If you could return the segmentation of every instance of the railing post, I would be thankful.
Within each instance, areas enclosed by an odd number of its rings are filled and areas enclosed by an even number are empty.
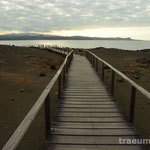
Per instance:
[[[68,71],[68,59],[65,66],[67,67],[65,67],[66,69],[66,74]]]
[[[68,70],[69,70],[71,63],[72,57],[71,59],[72,55],[72,53],[68,58]],[[68,71],[67,70],[67,72],[68,72]]]
[[[68,71],[69,69],[71,60],[69,55],[68,60]]]
[[[112,70],[111,85],[111,93],[112,97],[114,94],[114,83],[115,79],[114,81],[115,76],[115,72]]]
[[[68,69],[69,63],[68,65],[69,62],[67,58],[66,67],[66,73],[68,73]]]
[[[61,73],[58,79],[58,97],[60,100],[61,97]]]
[[[66,69],[66,64],[63,69],[63,83],[65,83],[65,79]]]
[[[69,67],[70,67],[72,60],[72,52],[70,56],[69,55],[70,60]]]
[[[88,51],[87,53],[86,51],[88,60],[90,60],[89,56],[90,58]]]
[[[101,78],[103,82],[104,80],[104,72],[105,74],[104,69],[104,63],[102,61],[102,77]]]
[[[133,86],[132,86],[131,90],[131,94],[130,105],[130,109],[129,120],[132,124],[134,121],[134,117],[135,107],[136,93],[136,88]]]
[[[93,59],[91,58],[93,58],[91,53],[90,55],[90,63],[92,64]]]
[[[95,67],[95,57],[93,55],[93,67]]]
[[[96,57],[96,72],[98,72],[98,59]]]
[[[72,60],[72,56],[73,52],[70,56],[70,62],[69,67],[70,67]]]
[[[47,139],[51,132],[51,113],[50,106],[51,108],[50,103],[50,93],[49,93],[45,101],[45,139]]]

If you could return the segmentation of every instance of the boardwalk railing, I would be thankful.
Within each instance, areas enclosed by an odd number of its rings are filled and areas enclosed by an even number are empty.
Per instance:
[[[51,106],[50,92],[54,85],[58,80],[58,98],[60,97],[61,93],[61,86],[62,88],[61,82],[62,84],[61,80],[65,81],[65,76],[71,63],[73,56],[73,51],[70,52],[69,51],[63,63],[59,69],[56,74],[49,83],[36,102],[26,116],[13,134],[2,149],[3,150],[15,150],[21,141],[27,131],[35,118],[39,111],[44,104],[45,108],[45,138],[47,139],[51,131],[52,118],[50,116],[51,109],[50,104]],[[48,50],[58,52],[58,50],[54,49],[52,50],[50,49]],[[59,53],[62,53],[60,50]],[[45,48],[47,47],[42,47]]]
[[[60,48],[56,46],[53,46],[40,44],[37,46],[33,46],[35,47],[39,47],[40,49],[53,50],[53,52],[55,52],[59,54],[65,54],[65,55],[72,51],[70,48]]]
[[[100,68],[102,68],[101,73],[102,74],[101,78],[104,82],[105,72],[105,66],[108,66],[111,70],[112,71],[111,76],[111,94],[114,95],[115,76],[115,74],[119,75],[122,78],[128,82],[131,86],[130,103],[130,104],[129,121],[133,123],[134,121],[135,104],[136,102],[136,92],[137,90],[150,100],[150,93],[139,85],[130,79],[125,75],[116,69],[108,63],[97,56],[93,53],[87,50],[85,53],[86,56],[93,66],[95,69],[97,73],[98,71],[98,61],[101,62],[102,67]]]

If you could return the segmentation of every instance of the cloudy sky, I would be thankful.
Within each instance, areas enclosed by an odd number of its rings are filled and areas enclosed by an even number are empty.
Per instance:
[[[137,39],[150,40],[150,0],[88,0],[0,0],[0,34],[10,33],[27,32],[36,32],[48,34],[67,35],[100,36],[98,37],[131,37]]]

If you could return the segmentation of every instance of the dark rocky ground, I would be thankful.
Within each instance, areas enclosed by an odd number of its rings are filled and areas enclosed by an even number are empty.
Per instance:
[[[106,61],[111,64],[116,68],[118,69],[143,87],[149,91],[150,91],[150,54],[150,50],[134,51],[122,50],[116,49],[96,48],[98,49],[93,49],[92,52],[93,52],[100,57]]]
[[[27,48],[11,46],[0,46],[0,119],[0,149],[8,139],[20,123],[37,99],[50,80],[55,74],[57,70],[63,61],[64,58],[60,56],[53,53],[49,53],[46,51],[42,51],[36,48]],[[101,48],[92,49],[91,51],[100,57],[122,72],[134,81],[150,92],[150,50],[136,51],[130,51],[115,49],[105,48],[101,47]],[[137,91],[136,99],[135,116],[135,126],[142,137],[145,138],[150,139],[150,122],[149,118],[150,114],[150,101]],[[40,141],[44,136],[44,127],[44,109],[41,109],[33,124],[28,133],[23,140],[19,150],[33,149],[41,149],[42,141]],[[131,86],[123,79],[116,75],[115,78],[115,98],[120,104],[128,118],[129,111]],[[110,91],[111,74],[111,70],[105,66],[105,83],[108,90]],[[54,86],[53,96],[56,97],[57,93],[57,86]],[[101,68],[101,63],[99,63],[99,71]],[[76,50],[80,53],[83,53],[79,50]],[[28,143],[26,146],[22,143]],[[100,71],[98,75],[101,75]]]
[[[98,48],[91,50],[91,51],[101,58],[109,63],[114,67],[119,70],[134,81],[145,89],[150,92],[150,50],[132,51],[123,50],[117,49],[106,48],[100,47],[102,48]],[[136,97],[135,116],[135,120],[134,122],[136,127],[142,138],[150,139],[150,100],[149,100],[138,91],[137,92]],[[128,118],[129,113],[130,103],[131,88],[130,84],[118,76],[116,74],[115,79],[115,95],[114,95],[116,99],[124,110]],[[105,75],[106,73],[105,79],[105,83],[109,91],[110,91],[111,76],[111,71],[107,66],[105,69]],[[101,65],[99,62],[99,69],[101,69]]]
[[[12,134],[21,122],[27,113],[31,108],[36,101],[39,96],[56,72],[62,63],[64,59],[63,57],[53,53],[41,50],[37,48],[31,48],[11,46],[0,46],[0,150],[4,144]],[[38,142],[40,148],[40,144],[38,134],[40,129],[43,137],[44,132],[40,128],[44,128],[44,124],[40,124],[44,116],[42,109],[39,114],[34,127],[33,126],[30,133],[27,139],[24,140],[28,143],[32,142],[37,144],[33,145],[38,147]],[[37,141],[32,140],[34,139],[38,139]],[[29,149],[25,146],[24,149]],[[29,147],[34,150],[34,147]],[[34,138],[35,135],[38,138]],[[19,148],[21,149],[23,150],[23,148]]]

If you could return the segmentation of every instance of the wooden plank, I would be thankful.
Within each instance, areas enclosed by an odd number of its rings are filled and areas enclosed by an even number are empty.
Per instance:
[[[80,83],[76,84],[70,83],[66,83],[65,86],[70,87],[84,87],[82,86],[86,87],[86,86],[98,88],[102,88],[102,85],[101,85],[94,83],[96,84],[92,83],[94,84],[90,83],[85,83],[87,84]]]
[[[88,92],[93,93],[109,93],[105,90],[89,90],[91,89],[87,90],[83,90],[81,89],[79,90],[67,90],[63,91],[64,94],[69,93],[67,94],[74,93],[83,93],[81,94],[85,93],[83,94],[88,93],[90,93]]]
[[[126,119],[122,117],[116,117],[112,118],[114,117],[108,118],[109,117],[105,118],[101,117],[103,118],[98,117],[100,118],[87,117],[89,118],[81,117],[57,117],[56,121],[63,122],[87,122],[88,124],[88,122],[92,123],[96,122],[94,123],[101,123],[112,122],[110,123],[114,122],[117,123],[126,122]]]
[[[48,150],[139,150],[143,149],[142,146],[138,145],[81,145],[75,144],[73,145],[69,144],[63,145],[65,144],[52,144],[50,145]]]
[[[108,109],[113,108],[117,108],[119,107],[115,104],[107,105],[80,105],[66,104],[60,104],[58,108],[84,108],[95,109],[99,109],[103,108]]]
[[[105,90],[92,90],[88,89],[90,90],[73,90],[75,91],[71,90],[66,90],[62,92],[65,93],[90,93],[88,92],[95,93],[107,93],[107,94],[109,93]]]
[[[65,101],[72,102],[70,101],[83,102],[112,102],[113,99],[107,98],[69,98],[71,97],[67,98],[63,98],[62,96],[61,101]]]
[[[129,124],[125,122],[123,123],[83,123],[67,122],[54,122],[53,125],[54,127],[63,128],[77,128],[75,129],[81,128],[85,128],[83,129],[87,128],[91,128],[89,129],[93,128],[94,130],[94,128],[99,129],[112,129],[116,128],[117,129],[128,128],[132,128],[134,127]]]
[[[82,76],[81,75],[79,76],[74,80],[76,81],[68,81],[67,80],[66,85],[69,84],[73,84],[74,85],[79,84],[77,85],[82,84],[90,84],[94,83],[99,86],[101,86],[103,83],[100,82],[99,79],[98,80],[96,76],[91,78],[90,77],[86,78],[84,77],[88,75]],[[93,76],[93,74],[90,75]],[[91,80],[89,81],[86,80]],[[79,80],[79,78],[80,78],[80,79]]]
[[[87,90],[83,91],[85,90],[80,90],[76,91],[63,91],[64,94],[78,94],[76,93],[83,94],[87,94],[85,93],[89,94],[90,91],[90,94],[102,94],[103,93],[107,94],[109,93],[105,90],[91,90],[85,91]]]
[[[117,136],[66,136],[60,135],[57,135],[53,136],[51,141],[50,142],[50,143],[57,144],[73,144],[88,145],[114,145],[112,144],[116,145],[120,145],[119,140],[120,139],[137,139],[137,137],[135,136],[119,136],[121,135]]]
[[[54,128],[51,133],[54,135],[66,135],[79,136],[83,135],[81,136],[123,136],[127,135],[132,136],[130,135],[135,136],[137,136],[138,135],[134,129],[68,129]]]
[[[65,86],[66,85],[88,85],[86,84],[91,85],[93,84],[93,86],[96,86],[101,87],[102,84],[99,82],[98,83],[98,79],[96,82],[95,78],[97,77],[94,78],[93,76],[93,80],[92,78],[91,82],[83,82],[79,80],[77,81],[79,82],[72,82],[70,81],[66,82]],[[81,78],[81,76],[78,77]]]
[[[67,97],[72,98],[70,97],[77,98],[111,98],[111,96],[107,94],[104,93],[104,94],[90,95],[91,94],[87,95],[75,95],[71,94],[73,95],[69,95],[65,94],[67,95],[63,94],[62,97],[66,97],[67,99]]]
[[[92,84],[93,83],[89,84],[90,83],[86,84],[79,84],[81,83],[75,84],[73,84],[69,83],[71,84],[68,83],[66,84],[65,85],[65,86],[70,87],[83,87],[90,86],[88,87],[98,88],[103,87],[101,85],[97,84],[94,85],[94,83]]]
[[[89,101],[68,101],[70,100],[66,101],[68,100],[64,100],[61,102],[59,103],[64,105],[65,104],[79,105],[113,105],[117,103],[113,101],[95,101],[97,102]]]
[[[78,108],[79,109],[73,108],[59,108],[59,110],[57,111],[64,112],[81,112],[79,113],[84,112],[95,113],[99,113],[97,112],[102,113],[107,113],[105,112],[110,113],[120,113],[121,112],[120,109],[111,109],[113,108],[109,109],[88,109],[84,108],[86,109]]]
[[[111,97],[107,95],[97,96],[69,96],[63,95],[62,98],[77,98],[82,99],[80,98],[85,99],[103,99],[106,98],[104,99],[108,98],[107,99],[111,98]]]
[[[82,89],[91,90],[92,88],[95,89],[100,90],[104,90],[104,88],[100,88],[103,86],[98,86],[88,85],[84,86],[86,85],[76,85],[78,86],[72,85],[64,85],[64,88],[67,88],[73,90],[79,89],[84,90]]]
[[[65,93],[64,92],[63,97],[69,96],[73,96],[71,97],[76,96],[80,97],[78,96],[82,97],[86,96],[87,97],[95,97],[93,96],[97,97],[104,96],[108,96],[109,98],[109,94],[107,93],[102,92],[100,93],[101,92],[96,93],[92,93],[88,92],[89,93]]]
[[[102,87],[93,87],[93,85],[91,89],[91,87],[81,87],[83,88],[79,87],[71,87],[70,85],[69,90],[84,90],[82,89],[87,90],[104,90],[105,88],[101,86]],[[69,88],[65,86],[64,86],[65,89]]]
[[[89,87],[91,88],[78,89],[74,88],[64,88],[64,92],[71,91],[69,92],[76,91],[74,92],[87,91],[94,91],[92,92],[97,91],[108,91],[103,87],[99,88],[95,88],[91,87],[93,88]]]
[[[97,85],[89,84],[85,85],[87,86],[79,84],[77,85],[69,84],[65,84],[64,88],[65,87],[70,88],[80,88],[91,89],[91,87],[97,89],[105,89],[101,87],[103,86],[101,85]]]
[[[72,117],[76,116],[74,117],[91,117],[95,118],[100,117],[120,117],[124,115],[120,113],[77,113],[73,112],[75,113],[63,112],[59,113],[59,112],[55,115],[58,117],[68,117],[68,116]]]

